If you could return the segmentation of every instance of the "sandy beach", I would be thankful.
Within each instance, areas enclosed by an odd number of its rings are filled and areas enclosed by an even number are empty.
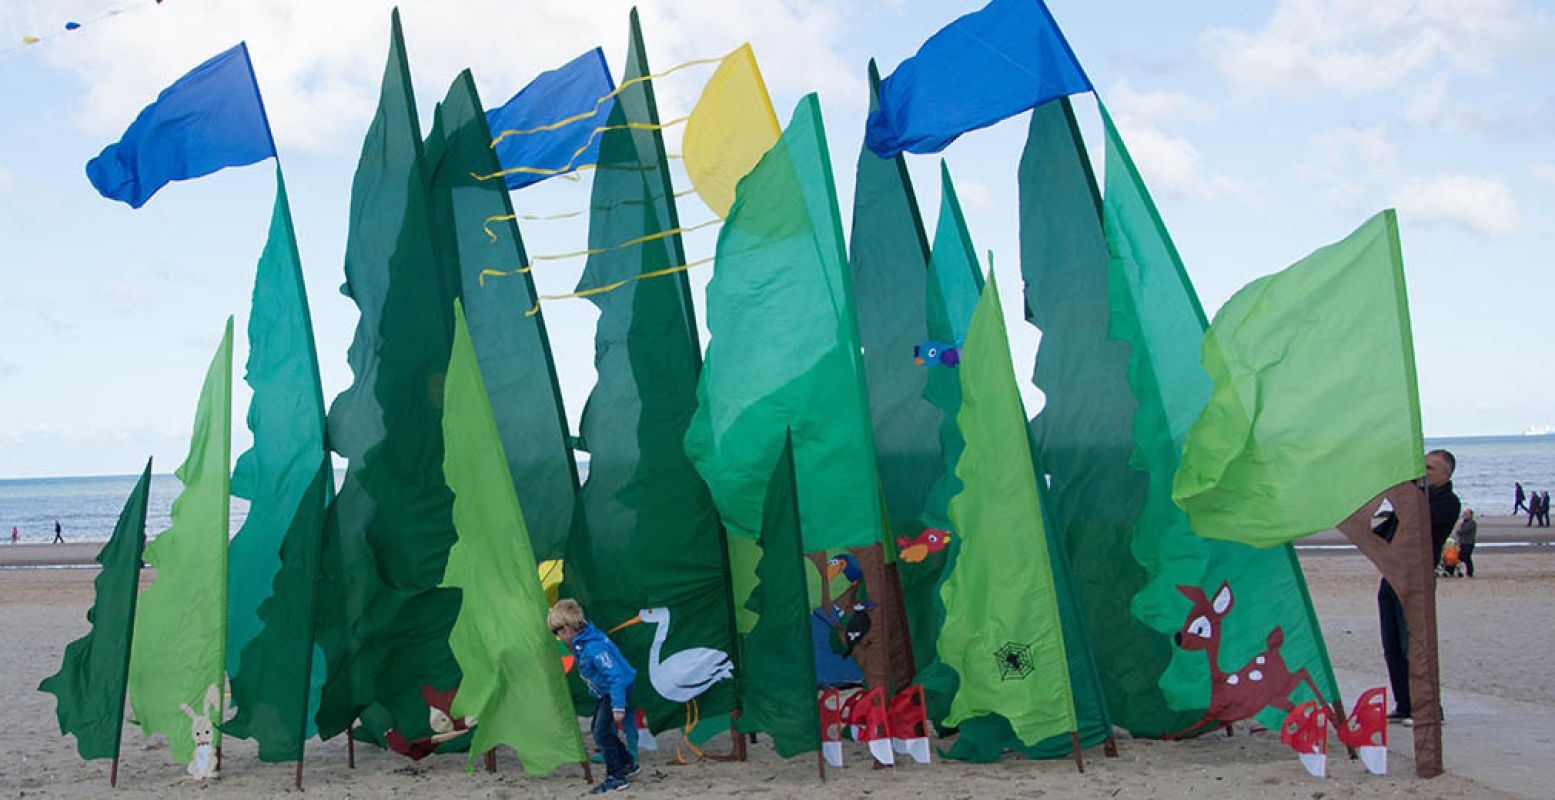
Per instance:
[[[927,766],[906,763],[892,770],[873,770],[862,747],[846,743],[847,766],[819,784],[813,757],[781,761],[764,741],[752,749],[749,763],[667,766],[673,747],[644,755],[645,770],[627,795],[649,797],[807,796],[1003,798],[1325,798],[1542,797],[1555,779],[1555,768],[1548,761],[1555,720],[1555,688],[1545,679],[1555,648],[1555,551],[1541,546],[1481,549],[1475,558],[1480,578],[1442,581],[1439,591],[1447,775],[1428,782],[1414,778],[1408,729],[1394,727],[1389,776],[1371,776],[1334,746],[1327,780],[1310,778],[1273,732],[1208,737],[1180,743],[1122,739],[1118,759],[1104,758],[1099,748],[1086,752],[1086,772],[1078,775],[1069,761],[1032,762],[1010,758],[995,765],[972,765],[938,760]],[[108,761],[84,762],[76,757],[72,740],[57,734],[52,697],[35,691],[39,680],[57,669],[64,645],[84,632],[95,569],[8,569],[0,572],[0,695],[5,723],[0,729],[0,797],[202,796],[211,798],[291,795],[292,765],[258,763],[252,742],[228,741],[223,776],[208,785],[197,784],[167,757],[165,745],[126,727],[119,791],[108,788]],[[357,749],[357,769],[347,769],[343,740],[309,745],[306,790],[312,797],[461,796],[490,798],[579,796],[586,791],[579,769],[569,767],[543,778],[525,776],[511,751],[500,753],[498,774],[466,773],[462,757],[436,758],[416,764],[366,746]],[[1341,551],[1305,551],[1302,560],[1346,698],[1385,681],[1376,628],[1375,572],[1362,557]],[[1519,538],[1507,521],[1482,526],[1481,542]],[[721,736],[711,747],[728,749]]]

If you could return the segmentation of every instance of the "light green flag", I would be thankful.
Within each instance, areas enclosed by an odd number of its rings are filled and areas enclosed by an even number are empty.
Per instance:
[[[1077,728],[1062,628],[1023,409],[1016,382],[995,280],[991,275],[972,316],[960,362],[962,401],[956,421],[966,442],[955,471],[965,488],[949,502],[949,517],[962,541],[953,568],[940,589],[946,612],[938,646],[939,659],[957,672],[960,682],[944,724],[951,727],[975,718],[996,714],[1008,720],[1016,736],[1026,747]]]
[[[1187,512],[1192,528],[1202,536],[1268,547],[1333,527],[1386,488],[1424,475],[1423,444],[1410,324],[1395,211],[1378,213],[1345,239],[1318,250],[1283,271],[1255,280],[1236,293],[1218,312],[1203,341],[1203,363],[1214,384],[1214,394],[1189,433],[1173,486],[1173,500]]]
[[[707,288],[707,320],[711,338],[697,393],[699,402],[685,438],[685,450],[708,485],[729,532],[752,540],[759,534],[767,485],[791,427],[806,551],[877,544],[881,538],[881,511],[873,439],[848,267],[818,97],[812,93],[801,100],[781,138],[738,185],[736,199],[718,238],[715,273]]]
[[[209,719],[213,732],[212,746],[219,745],[223,709],[229,507],[232,347],[233,320],[229,316],[222,341],[209,366],[196,411],[189,453],[175,474],[185,487],[172,506],[172,524],[145,548],[145,561],[156,570],[152,584],[142,592],[137,605],[128,684],[132,710],[146,734],[164,733],[173,759],[183,764],[191,760],[195,747],[190,726],[199,719]]]
[[[450,551],[441,588],[462,589],[461,606],[448,640],[463,675],[452,707],[453,717],[478,717],[468,761],[504,743],[516,750],[527,773],[546,774],[563,764],[579,762],[586,758],[556,646],[546,627],[547,601],[539,580],[529,536],[460,301],[456,300],[454,341],[444,389],[444,473],[454,494],[453,515],[457,539]]]

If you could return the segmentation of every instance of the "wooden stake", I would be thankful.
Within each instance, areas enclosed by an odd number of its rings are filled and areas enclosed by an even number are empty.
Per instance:
[[[110,783],[111,787],[116,788],[119,763],[119,757],[115,756],[112,762],[110,778]]]
[[[347,735],[348,761],[348,768],[355,769],[354,738],[354,723],[348,724]]]
[[[1117,744],[1115,737],[1109,736],[1104,743],[1104,756],[1111,758],[1117,758],[1119,755]]]
[[[221,745],[217,745],[215,749],[216,757],[216,772],[220,773],[222,764],[222,755],[223,749]]]
[[[826,765],[823,751],[817,750],[817,764],[820,781],[824,784],[826,780]]]
[[[488,773],[496,773],[496,760],[495,749],[487,751],[484,756],[485,768]]]
[[[579,762],[582,768],[582,769],[586,784],[592,785],[593,783],[592,773],[590,763],[586,757],[583,761]]]
[[[1070,734],[1072,745],[1074,761],[1078,772],[1084,774],[1084,766],[1080,741],[1077,731],[1071,731]]]
[[[303,760],[301,758],[296,762],[294,784],[295,788],[299,791],[303,791],[302,779],[303,773]]]

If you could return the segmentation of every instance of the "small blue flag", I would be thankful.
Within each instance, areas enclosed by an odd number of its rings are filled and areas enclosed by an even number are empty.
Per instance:
[[[495,150],[503,170],[517,170],[504,175],[508,189],[518,189],[596,162],[601,136],[594,133],[595,129],[605,126],[613,107],[614,99],[599,101],[615,89],[602,49],[596,48],[579,56],[562,67],[540,74],[502,106],[487,112],[488,125],[497,142]]]
[[[246,46],[242,43],[198,66],[159,94],[158,99],[141,112],[117,143],[111,144],[85,166],[88,178],[101,195],[140,208],[166,183],[204,176],[226,167],[248,165],[277,154]]]
[[[867,118],[866,145],[880,158],[891,158],[903,152],[938,153],[963,133],[988,126],[1061,96],[1090,91],[1093,87],[1042,0],[994,0],[982,9],[961,17],[931,36],[914,56],[905,61],[879,85],[878,106]]]

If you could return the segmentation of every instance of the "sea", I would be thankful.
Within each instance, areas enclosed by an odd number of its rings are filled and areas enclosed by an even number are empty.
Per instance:
[[[21,542],[51,542],[55,520],[60,522],[66,542],[105,541],[111,535],[118,516],[138,476],[131,475],[0,480],[0,546],[9,542],[11,527],[17,527]],[[1555,435],[1430,438],[1426,447],[1450,449],[1458,462],[1453,484],[1465,507],[1487,516],[1511,514],[1514,500],[1514,482],[1521,482],[1526,490],[1555,491]],[[153,475],[147,519],[147,535],[152,538],[169,527],[171,506],[182,486],[173,474]],[[236,534],[247,514],[248,502],[234,496],[231,505],[231,534]],[[587,477],[587,461],[580,459],[580,477]],[[337,486],[344,473],[336,471]]]

